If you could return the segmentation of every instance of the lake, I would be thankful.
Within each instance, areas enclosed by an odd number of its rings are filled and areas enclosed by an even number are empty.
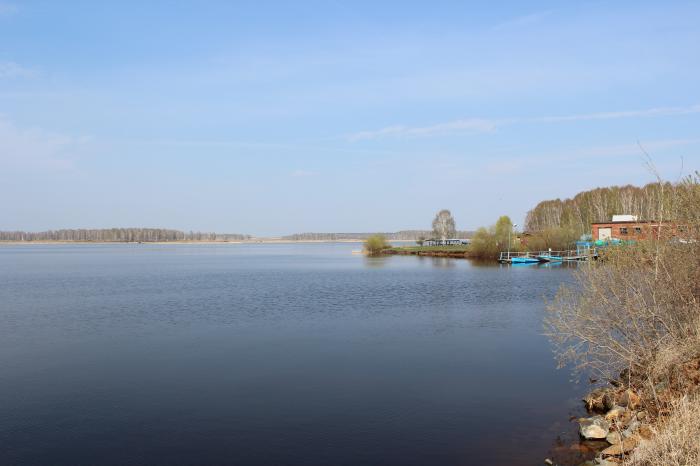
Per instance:
[[[571,269],[564,267],[477,265],[465,260],[395,256],[375,259],[351,254],[360,244],[101,245],[2,245],[0,254],[0,464],[113,465],[180,465],[203,464],[289,465],[538,465],[574,432],[568,416],[579,408],[583,388],[571,383],[569,372],[557,370],[547,339],[541,335],[545,297],[552,297],[561,283],[571,280]]]

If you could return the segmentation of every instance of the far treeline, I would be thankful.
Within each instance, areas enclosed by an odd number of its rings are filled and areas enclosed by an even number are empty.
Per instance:
[[[675,188],[673,184],[667,182],[661,183],[656,182],[639,187],[629,185],[600,188],[582,192],[570,199],[559,199],[542,201],[526,214],[525,231],[536,232],[557,228],[569,230],[575,236],[590,233],[591,223],[610,221],[613,214],[626,214],[635,215],[644,220],[655,220],[661,206],[668,211],[671,206]]]
[[[405,230],[391,233],[371,233],[367,232],[361,233],[303,233],[284,236],[282,239],[296,241],[331,241],[355,239],[366,239],[379,234],[389,241],[399,241],[403,240],[410,241],[415,241],[426,238],[430,238],[434,234],[432,230]],[[454,234],[459,238],[470,238],[474,233],[470,231],[458,231]]]
[[[250,239],[250,235],[234,234],[222,234],[202,232],[186,232],[170,229],[144,228],[113,228],[109,229],[70,229],[52,230],[40,232],[8,231],[0,231],[0,241],[60,241],[83,242],[162,242],[185,241],[237,241]]]

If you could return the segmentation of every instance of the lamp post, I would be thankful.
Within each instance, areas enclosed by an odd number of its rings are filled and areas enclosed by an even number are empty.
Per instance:
[[[511,231],[518,226],[516,225],[518,224],[512,224],[511,228],[509,229],[508,244],[508,259],[512,258],[511,257],[510,248],[511,250]]]

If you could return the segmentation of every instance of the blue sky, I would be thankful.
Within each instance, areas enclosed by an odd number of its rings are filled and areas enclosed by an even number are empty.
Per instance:
[[[615,184],[641,184],[651,181],[639,144],[650,153],[660,173],[671,181],[700,167],[700,5],[696,2],[491,2],[364,2],[316,1],[298,2],[170,1],[0,1],[0,228],[33,230],[86,227],[144,226],[274,235],[304,231],[386,231],[428,227],[437,209],[451,208],[460,228],[469,229],[492,223],[505,213],[521,224],[527,210],[543,199],[571,196],[584,189]]]

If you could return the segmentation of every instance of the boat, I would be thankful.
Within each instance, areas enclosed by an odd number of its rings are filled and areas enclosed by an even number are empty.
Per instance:
[[[537,255],[537,259],[541,261],[542,262],[562,262],[564,257],[548,254]]]
[[[509,261],[513,264],[530,264],[539,263],[540,261],[539,259],[535,257],[530,257],[525,256],[521,257],[512,257]]]

